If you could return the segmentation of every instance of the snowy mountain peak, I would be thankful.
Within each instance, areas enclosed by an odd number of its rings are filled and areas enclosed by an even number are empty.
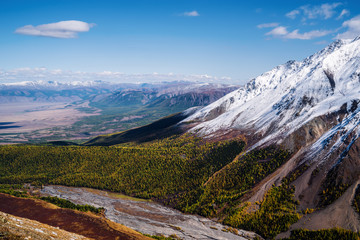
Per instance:
[[[220,131],[239,130],[246,132],[250,131],[263,137],[257,145],[272,142],[280,143],[287,136],[317,117],[337,111],[345,104],[350,109],[354,101],[359,101],[360,85],[360,37],[353,40],[337,40],[322,50],[300,62],[290,61],[263,74],[252,80],[243,87],[229,94],[210,105],[198,111],[183,122],[199,122],[192,130],[203,136],[211,136]]]

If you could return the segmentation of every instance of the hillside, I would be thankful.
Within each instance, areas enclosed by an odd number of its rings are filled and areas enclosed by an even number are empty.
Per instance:
[[[2,232],[19,236],[19,239],[98,239],[107,240],[116,239],[133,240],[140,239],[149,240],[151,239],[139,233],[120,224],[115,223],[108,220],[103,217],[88,213],[84,213],[68,209],[63,209],[51,204],[35,199],[19,198],[6,195],[0,193],[0,218],[3,223],[0,227],[0,233]]]
[[[17,217],[6,213],[0,212],[0,220],[4,223],[0,227],[0,236],[5,239],[14,239],[18,240],[29,239],[29,238],[37,240],[52,239],[90,239],[83,236],[68,232],[64,230],[41,223],[30,219]]]
[[[295,197],[300,203],[299,208],[303,210],[310,209],[322,209],[313,213],[294,227],[306,227],[312,229],[335,227],[341,227],[359,232],[360,226],[358,215],[352,206],[355,191],[359,182],[360,174],[359,139],[359,125],[360,59],[360,37],[353,40],[337,40],[324,49],[300,62],[290,61],[271,70],[252,80],[246,85],[198,111],[182,122],[190,122],[195,125],[190,131],[206,138],[216,138],[223,135],[238,134],[244,135],[248,142],[248,151],[255,149],[261,149],[268,146],[276,146],[292,153],[292,158],[272,175],[263,180],[246,198],[251,202],[260,201],[273,184],[279,185],[281,180],[290,173],[297,171],[297,177],[291,180],[291,185],[295,187]],[[344,218],[339,218],[337,214],[330,214],[330,209],[342,212],[346,208],[348,212]]]
[[[108,146],[131,142],[141,143],[164,138],[184,133],[185,130],[177,124],[193,113],[196,109],[196,107],[180,113],[178,113],[165,117],[147,125],[125,131],[119,133],[115,133],[107,135],[98,136],[82,144],[84,145],[89,146]]]
[[[114,147],[92,146],[88,147],[80,146],[34,146],[28,145],[0,146],[0,183],[32,183],[33,185],[52,184],[103,189],[123,193],[127,195],[153,200],[188,213],[199,213],[207,217],[214,212],[211,201],[215,201],[212,194],[207,194],[203,185],[214,173],[232,161],[244,149],[244,143],[241,139],[216,143],[203,141],[202,139],[189,136],[181,136],[139,144],[125,144]],[[238,230],[232,230],[234,234],[233,239],[243,239],[238,234]],[[159,219],[168,224],[172,223],[171,218],[167,219]],[[203,239],[214,239],[206,235]],[[203,201],[196,197],[203,195]],[[101,206],[101,202],[96,204]]]

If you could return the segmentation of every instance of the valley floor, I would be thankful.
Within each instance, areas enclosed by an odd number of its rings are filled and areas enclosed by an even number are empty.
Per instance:
[[[88,107],[88,101],[78,105],[73,105],[67,102],[27,102],[23,103],[1,103],[0,106],[0,124],[5,123],[0,130],[0,144],[26,142],[33,139],[44,139],[49,137],[62,138],[67,138],[67,132],[61,129],[70,126],[83,117],[96,115],[99,113],[88,113],[77,110],[82,107],[84,108]],[[82,136],[86,139],[89,136]]]
[[[226,226],[220,224],[203,217],[195,215],[185,214],[173,209],[164,206],[157,203],[140,199],[131,198],[120,194],[86,188],[81,188],[58,186],[45,186],[40,192],[69,200],[77,204],[88,204],[97,207],[105,207],[105,216],[112,221],[119,223],[138,231],[146,234],[153,235],[177,236],[182,239],[235,239],[242,240],[255,237],[255,233],[239,230],[237,235],[228,231]]]

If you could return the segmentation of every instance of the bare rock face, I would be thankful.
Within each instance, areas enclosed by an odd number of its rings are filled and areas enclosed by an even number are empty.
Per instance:
[[[307,146],[312,143],[325,133],[325,131],[329,129],[330,125],[329,122],[330,122],[334,119],[324,119],[324,117],[318,117],[314,119],[313,119],[303,126],[295,131],[295,132],[286,137],[283,141],[281,145],[286,149],[287,149],[293,152],[297,152],[298,151],[302,148]]]

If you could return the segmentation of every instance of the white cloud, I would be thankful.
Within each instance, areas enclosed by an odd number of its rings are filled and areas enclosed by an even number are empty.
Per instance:
[[[329,34],[333,32],[334,31],[322,30],[315,30],[303,33],[299,33],[299,31],[298,29],[291,31],[293,32],[288,32],[287,28],[282,26],[280,26],[273,29],[269,32],[264,35],[278,37],[285,39],[293,39],[308,40],[324,36]]]
[[[326,19],[328,19],[332,17],[336,12],[333,10],[336,8],[341,5],[342,5],[341,3],[337,3],[329,4],[325,3],[327,4],[323,4],[320,6],[320,10],[318,12],[319,16],[323,16]]]
[[[302,6],[301,8],[303,11],[305,16],[309,19],[321,18],[328,19],[332,17],[335,13],[334,9],[338,6],[342,4],[338,3],[336,3],[330,4],[326,3],[319,6],[312,6],[314,7],[306,6]]]
[[[57,38],[76,38],[78,33],[83,32],[87,32],[96,24],[90,24],[85,22],[73,20],[67,21],[62,21],[54,23],[44,24],[35,26],[31,25],[27,25],[19,28],[15,30],[15,33],[27,35],[38,36],[50,37]]]
[[[319,18],[324,19],[328,19],[334,16],[336,13],[335,9],[339,6],[343,4],[338,2],[337,3],[333,3],[329,4],[330,3],[325,3],[321,5],[314,6],[308,5],[302,6],[297,9],[293,10],[285,15],[289,18],[294,19],[299,15],[302,15],[304,20],[309,19],[314,19]]]
[[[344,32],[337,35],[336,38],[339,39],[352,39],[360,35],[360,15],[357,16],[349,20],[344,22],[342,25],[342,27],[347,28],[347,31]]]
[[[340,14],[336,19],[339,20],[345,16],[351,15],[350,14],[350,13],[347,9],[343,9],[341,13]]]
[[[287,28],[282,26],[281,26],[274,28],[274,29],[267,33],[265,35],[278,36],[283,36],[287,34],[288,34]]]
[[[286,16],[287,17],[293,19],[295,19],[298,14],[299,16],[300,12],[299,10],[292,10],[292,11],[287,13]]]
[[[324,30],[315,30],[303,33],[299,33],[299,30],[297,29],[285,35],[284,38],[289,39],[293,39],[308,40],[320,37],[325,36],[331,33],[332,33],[332,31]]]
[[[183,16],[196,17],[201,15],[196,11],[193,11],[189,12],[185,12],[182,14]]]
[[[274,22],[272,23],[266,23],[257,25],[258,28],[260,29],[264,28],[268,28],[275,27],[279,25],[279,23]]]

